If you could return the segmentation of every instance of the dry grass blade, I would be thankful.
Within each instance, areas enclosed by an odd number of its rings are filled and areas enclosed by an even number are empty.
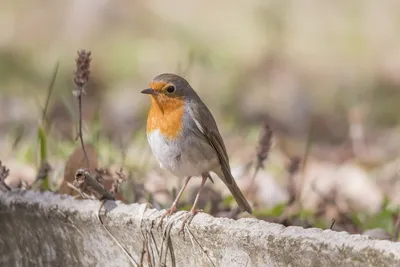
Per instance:
[[[103,207],[105,203],[105,200],[103,200],[97,213],[97,216],[98,220],[102,226],[108,234],[118,246],[119,247],[121,248],[130,261],[135,267],[139,267],[140,265],[135,260],[129,252],[112,234],[103,222],[100,215],[101,210]]]
[[[195,235],[193,233],[189,228],[190,227],[186,226],[185,227],[188,232],[189,237],[192,244],[193,249],[197,247],[198,247],[203,255],[208,259],[211,264],[208,266],[213,266],[215,267],[216,265],[212,259],[208,254],[207,252],[200,243],[198,239],[196,239]]]
[[[80,50],[76,59],[76,69],[74,73],[74,81],[76,88],[73,92],[76,97],[77,97],[78,101],[79,120],[78,127],[78,134],[77,136],[80,140],[87,164],[87,166],[90,170],[90,162],[86,152],[83,139],[82,126],[83,115],[82,114],[82,96],[84,93],[84,86],[88,83],[90,74],[91,51]]]
[[[1,161],[0,162],[0,189],[3,191],[11,191],[11,188],[5,183],[5,179],[8,177],[9,173],[9,169],[5,168],[7,167],[3,165]]]
[[[83,169],[79,169],[76,173],[74,182],[73,183],[74,186],[84,192],[91,194],[93,194],[97,199],[102,200],[106,199],[109,200],[115,200],[114,196],[111,195],[101,184],[97,182],[95,178],[91,177],[90,173],[87,171]]]
[[[332,222],[329,229],[332,230],[334,225],[336,221],[333,217]]]
[[[42,113],[42,124],[46,119],[46,115],[50,101],[52,93],[54,89],[54,86],[56,78],[58,73],[59,67],[59,62],[57,62],[54,69],[51,81],[50,81],[47,92],[46,100]]]

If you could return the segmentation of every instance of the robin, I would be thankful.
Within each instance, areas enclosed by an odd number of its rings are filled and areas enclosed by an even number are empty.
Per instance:
[[[166,169],[179,178],[186,178],[183,185],[171,206],[164,215],[170,215],[176,211],[178,202],[190,179],[194,176],[202,176],[202,181],[191,210],[191,220],[198,211],[196,207],[201,192],[208,178],[213,182],[209,172],[213,172],[218,175],[230,191],[241,210],[251,213],[252,209],[239,188],[231,174],[228,156],[224,143],[214,119],[210,111],[187,81],[178,75],[165,73],[155,77],[150,84],[149,88],[140,92],[151,96],[151,106],[148,114],[147,125],[147,137],[151,150],[160,164],[161,168]]]

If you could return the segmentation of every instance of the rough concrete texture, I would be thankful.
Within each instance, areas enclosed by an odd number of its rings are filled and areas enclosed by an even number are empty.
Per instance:
[[[186,214],[182,211],[165,220],[161,230],[156,227],[162,213],[138,204],[127,205],[109,200],[100,214],[103,224],[99,221],[98,212],[101,205],[100,201],[84,200],[76,200],[71,197],[48,193],[23,192],[16,192],[0,193],[0,266],[140,266],[141,256],[144,250],[150,252],[143,258],[143,266],[269,266],[325,266],[400,266],[400,243],[369,239],[363,236],[318,229],[305,229],[298,227],[286,227],[253,219],[234,220],[222,218],[214,218],[206,214],[199,214],[185,230],[185,235],[179,234],[182,222],[175,219]]]

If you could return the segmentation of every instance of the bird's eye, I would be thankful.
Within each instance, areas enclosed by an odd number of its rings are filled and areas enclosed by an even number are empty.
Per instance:
[[[173,93],[175,91],[175,87],[173,86],[168,86],[170,87],[166,87],[168,88],[166,89],[168,93]]]

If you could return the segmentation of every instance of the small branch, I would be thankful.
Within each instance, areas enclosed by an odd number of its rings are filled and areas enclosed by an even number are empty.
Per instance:
[[[83,192],[78,188],[76,187],[72,184],[68,182],[67,183],[66,182],[67,186],[75,191],[80,194],[81,197],[85,199],[91,199],[95,200],[96,198],[87,194]]]
[[[3,191],[11,191],[11,188],[6,184],[5,179],[8,177],[9,173],[9,169],[5,168],[7,167],[3,165],[1,161],[0,162],[0,189]]]
[[[96,179],[91,177],[89,172],[83,169],[78,169],[76,173],[74,183],[73,181],[73,186],[78,187],[81,191],[85,192],[89,192],[89,193],[94,195],[97,199],[102,200],[106,199],[109,200],[115,200],[115,199],[101,184],[96,181]]]
[[[83,119],[82,110],[82,95],[85,94],[84,87],[89,81],[90,71],[91,53],[90,51],[86,52],[85,50],[80,50],[76,59],[76,69],[74,73],[74,81],[76,88],[72,93],[77,97],[78,103],[78,112],[79,112],[78,116],[79,120],[78,125],[78,131],[77,138],[79,138],[84,154],[87,164],[88,169],[90,169],[90,164],[84,144],[82,129],[82,123]]]
[[[336,221],[333,217],[332,222],[330,226],[331,231],[332,230],[334,225]]]
[[[139,265],[132,256],[129,252],[116,238],[110,231],[103,222],[100,215],[101,210],[103,207],[105,203],[105,201],[103,200],[97,213],[97,217],[99,222],[107,233],[113,240],[122,250],[128,258],[132,264],[136,267],[139,267]]]

